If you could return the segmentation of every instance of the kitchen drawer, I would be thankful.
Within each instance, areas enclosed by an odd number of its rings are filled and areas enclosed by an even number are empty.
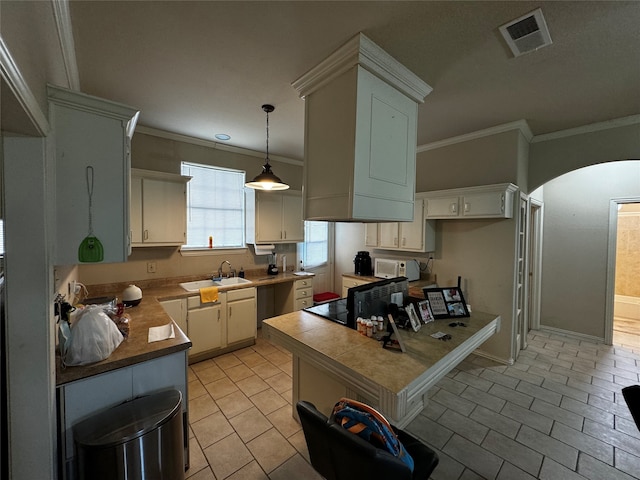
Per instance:
[[[295,298],[296,300],[309,297],[310,299],[313,295],[313,289],[310,287],[306,288],[304,288],[295,290]]]
[[[295,285],[294,288],[297,289],[305,288],[307,287],[312,288],[313,284],[313,280],[311,279],[301,279],[295,281]]]
[[[312,297],[305,297],[303,298],[297,299],[296,298],[294,306],[296,312],[297,311],[308,307],[313,306],[313,302]]]
[[[230,302],[243,299],[252,298],[256,297],[256,290],[255,286],[250,288],[245,288],[227,291],[226,294],[227,298],[227,302]]]
[[[200,296],[187,297],[187,310],[197,309],[204,305],[209,306],[218,304],[222,301],[222,297],[226,294],[223,292],[218,292],[218,302],[212,302],[204,304],[201,303]]]

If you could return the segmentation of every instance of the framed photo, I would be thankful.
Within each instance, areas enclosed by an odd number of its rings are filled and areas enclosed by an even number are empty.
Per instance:
[[[425,297],[429,304],[433,318],[438,319],[445,318],[470,317],[461,289],[457,287],[448,287],[446,288],[424,288],[423,290]]]
[[[417,303],[418,311],[423,322],[426,324],[434,320],[433,315],[430,308],[428,300],[423,300]]]
[[[422,325],[412,302],[405,307],[406,314],[408,314],[411,325],[414,332],[418,332]]]

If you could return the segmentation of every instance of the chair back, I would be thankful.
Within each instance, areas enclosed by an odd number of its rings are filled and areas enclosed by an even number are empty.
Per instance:
[[[640,385],[632,385],[634,386],[629,386],[622,389],[622,393],[626,403],[637,427],[640,431]]]

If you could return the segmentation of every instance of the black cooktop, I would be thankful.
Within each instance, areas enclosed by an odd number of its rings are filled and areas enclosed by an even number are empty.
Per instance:
[[[305,308],[303,310],[323,317],[338,323],[345,325],[347,325],[348,314],[347,307],[347,299],[344,298],[339,299]]]

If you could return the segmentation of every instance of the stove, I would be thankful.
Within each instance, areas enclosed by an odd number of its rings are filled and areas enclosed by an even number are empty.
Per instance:
[[[305,311],[318,315],[335,322],[347,326],[348,322],[347,298],[343,298],[335,300],[302,309]]]

